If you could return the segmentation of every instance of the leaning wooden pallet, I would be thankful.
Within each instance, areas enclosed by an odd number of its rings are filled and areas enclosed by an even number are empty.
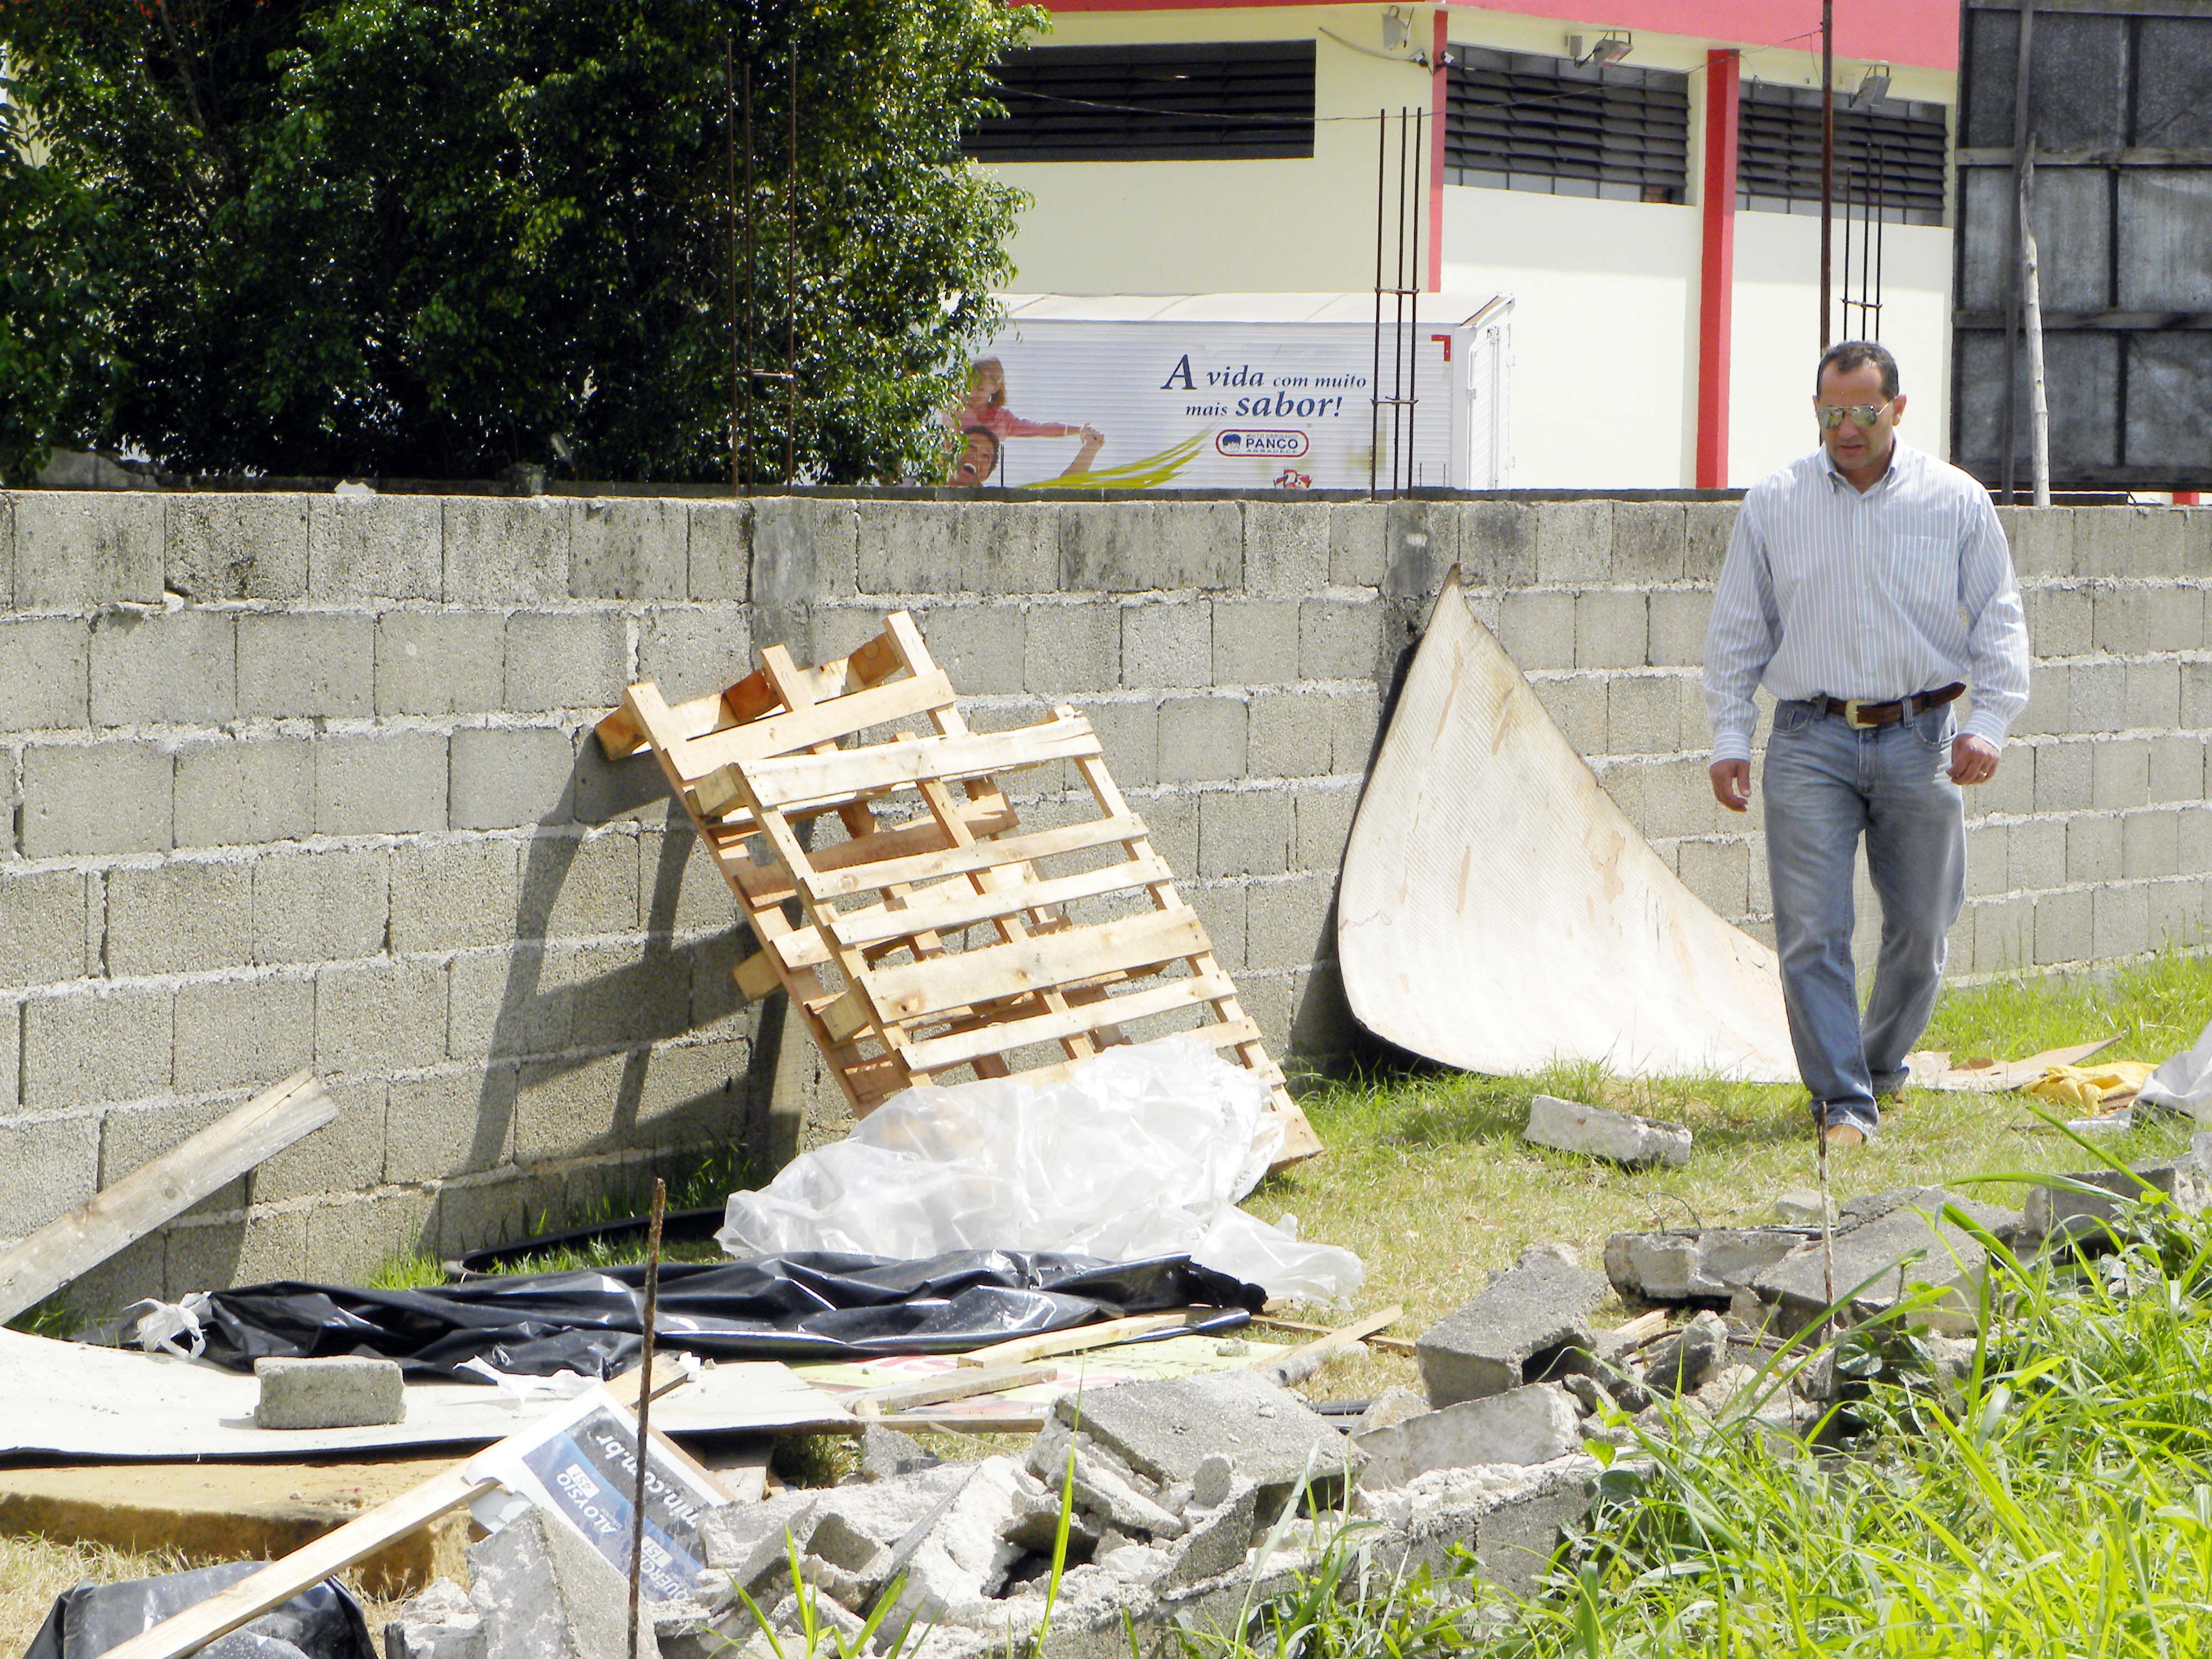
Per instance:
[[[1090,722],[1071,708],[1012,732],[973,732],[909,616],[887,617],[884,633],[842,659],[802,668],[781,645],[763,650],[758,670],[720,694],[672,707],[650,681],[633,686],[598,732],[611,759],[652,750],[762,945],[737,974],[748,996],[784,988],[858,1116],[913,1083],[1014,1075],[1045,1082],[1126,1036],[1123,1026],[1152,1017],[1197,1017],[1189,1030],[1267,1079],[1285,1133],[1281,1162],[1312,1156],[1321,1149],[1169,869],[1112,780]],[[1024,830],[998,779],[1006,774],[1051,766],[1070,768],[1091,813],[1085,821]]]

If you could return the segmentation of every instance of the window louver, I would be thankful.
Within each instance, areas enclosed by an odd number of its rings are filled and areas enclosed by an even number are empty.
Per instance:
[[[1834,111],[1835,200],[1839,210],[1847,201],[1856,213],[1870,202],[1880,216],[1894,222],[1939,225],[1943,222],[1948,112],[1942,104],[1883,100],[1862,111],[1847,108],[1840,95]],[[1738,207],[1753,210],[1819,213],[1822,113],[1818,89],[1747,83],[1742,89],[1739,127]]]
[[[1448,80],[1445,180],[1452,184],[1626,200],[1680,203],[1686,195],[1688,138],[1687,76],[1677,72],[1616,66],[1579,66],[1566,59],[1461,46]]]
[[[1024,161],[1304,158],[1313,155],[1316,46],[1311,40],[1108,47],[1036,48],[1010,54],[1000,65],[997,96],[1007,112],[963,135],[963,152],[981,161]]]

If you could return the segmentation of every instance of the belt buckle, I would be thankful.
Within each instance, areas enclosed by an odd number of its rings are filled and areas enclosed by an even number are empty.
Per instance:
[[[1858,712],[1863,705],[1863,700],[1845,700],[1844,712],[1847,726],[1854,729],[1877,729],[1881,722],[1872,720],[1862,720]]]

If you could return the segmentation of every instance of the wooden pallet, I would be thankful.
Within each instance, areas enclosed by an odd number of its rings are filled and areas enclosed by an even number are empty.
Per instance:
[[[781,645],[762,651],[759,670],[721,693],[672,707],[651,681],[634,685],[597,731],[611,760],[652,750],[762,946],[736,973],[749,998],[784,989],[858,1116],[911,1084],[1016,1075],[1044,1083],[1126,1036],[1121,1027],[1147,1017],[1182,1025],[1268,1081],[1284,1129],[1283,1163],[1321,1151],[1164,861],[1114,783],[1088,720],[1063,706],[1041,724],[1002,732],[972,732],[909,615],[888,616],[884,633],[842,659],[802,668]],[[1048,766],[1066,766],[1088,793],[1091,814],[1079,823],[1024,830],[996,779],[1003,774]]]

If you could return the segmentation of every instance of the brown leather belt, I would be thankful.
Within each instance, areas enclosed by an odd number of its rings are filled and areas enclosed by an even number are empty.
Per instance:
[[[1948,703],[1965,694],[1965,684],[1954,683],[1931,691],[1915,695],[1901,700],[1876,703],[1826,696],[1809,699],[1814,707],[1826,714],[1839,716],[1853,727],[1862,729],[1881,727],[1915,717],[1918,714]]]

